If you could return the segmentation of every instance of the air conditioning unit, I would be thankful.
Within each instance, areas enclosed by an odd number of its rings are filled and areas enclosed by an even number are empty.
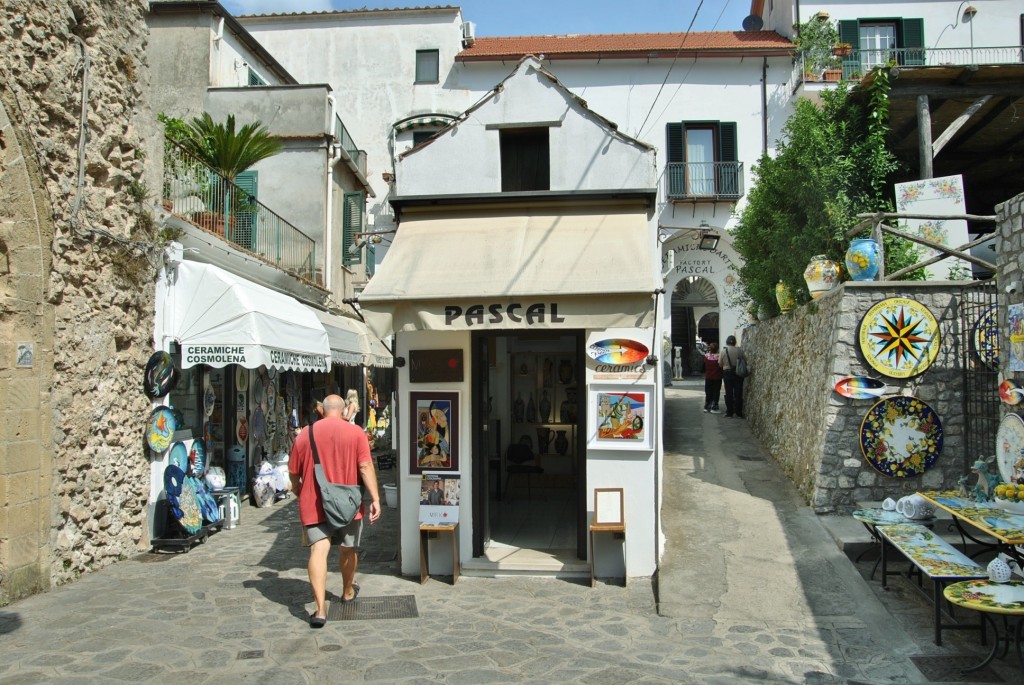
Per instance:
[[[462,23],[461,27],[462,33],[462,42],[464,47],[472,47],[475,42],[475,23],[467,21]]]

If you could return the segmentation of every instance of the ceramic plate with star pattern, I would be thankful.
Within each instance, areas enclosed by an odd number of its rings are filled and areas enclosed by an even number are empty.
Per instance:
[[[934,316],[923,304],[908,298],[889,298],[872,306],[862,319],[859,331],[859,346],[868,364],[883,375],[896,378],[909,378],[923,373],[936,358],[940,345],[940,336],[938,324]]]

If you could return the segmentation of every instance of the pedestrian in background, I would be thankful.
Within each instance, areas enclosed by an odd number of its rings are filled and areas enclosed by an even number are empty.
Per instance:
[[[345,403],[345,408],[342,414],[341,418],[351,423],[355,423],[357,415],[361,408],[359,403],[358,392],[353,389],[349,389],[346,394]]]
[[[723,376],[723,370],[719,363],[719,349],[717,343],[711,342],[704,356],[705,378],[705,396],[704,413],[719,413],[719,400]]]
[[[723,371],[723,378],[725,390],[726,417],[736,416],[744,419],[743,406],[743,378],[736,374],[736,366],[745,356],[743,350],[738,346],[735,336],[731,335],[726,338],[726,345],[719,358],[719,363]]]

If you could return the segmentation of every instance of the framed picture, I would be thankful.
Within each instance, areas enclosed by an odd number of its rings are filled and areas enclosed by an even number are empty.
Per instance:
[[[591,432],[588,441],[588,446],[595,449],[648,450],[653,448],[653,427],[651,423],[653,387],[648,385],[609,386],[591,385],[588,400],[588,424]]]
[[[419,474],[425,471],[439,471],[443,472],[458,471],[459,465],[458,436],[460,427],[458,392],[410,392],[411,431],[410,473]]]

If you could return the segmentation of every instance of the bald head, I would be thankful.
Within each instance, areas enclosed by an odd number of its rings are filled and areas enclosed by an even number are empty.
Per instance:
[[[324,398],[323,403],[325,417],[335,417],[340,418],[343,412],[345,405],[344,401],[340,396],[333,394]]]

